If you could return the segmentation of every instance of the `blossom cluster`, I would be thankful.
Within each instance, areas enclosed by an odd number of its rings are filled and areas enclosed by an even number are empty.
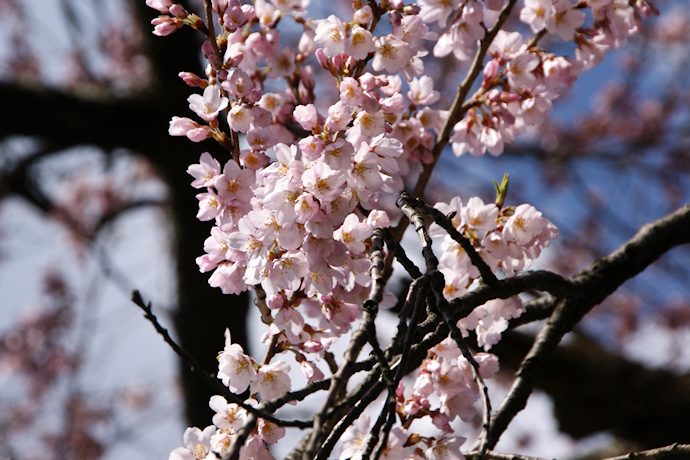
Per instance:
[[[507,276],[512,276],[516,271],[528,269],[533,262],[558,234],[557,228],[530,204],[522,204],[516,207],[500,207],[495,203],[485,204],[479,197],[471,197],[463,207],[460,197],[455,197],[448,203],[437,203],[435,208],[452,217],[453,226],[468,240],[494,273],[499,269]],[[500,334],[508,327],[508,320],[519,317],[523,310],[521,302],[517,296],[506,300],[496,299],[476,308],[468,317],[460,320],[458,326],[466,335],[468,330],[475,330],[479,346],[488,349],[500,340]],[[431,235],[442,239],[440,246],[442,253],[439,260],[439,269],[444,275],[445,282],[444,295],[449,301],[466,293],[480,274],[461,245],[435,224],[430,229]]]
[[[209,405],[215,413],[212,420],[213,424],[202,430],[195,427],[188,428],[184,434],[184,447],[177,448],[170,453],[170,460],[217,460],[216,452],[222,456],[228,451],[237,430],[242,427],[247,416],[247,411],[236,404],[227,402],[224,397],[216,395],[210,399]],[[240,455],[244,458],[260,460],[274,459],[275,457],[271,454],[268,446],[276,443],[285,436],[285,428],[264,419],[259,419],[257,427],[248,437],[242,448]]]
[[[499,12],[513,4],[502,0],[421,0],[409,6],[399,0],[377,3],[354,0],[350,22],[333,15],[321,20],[305,18],[309,0],[255,0],[251,5],[235,0],[210,1],[221,31],[212,38],[213,26],[170,0],[145,0],[162,15],[153,21],[155,35],[165,36],[186,25],[211,36],[201,49],[208,63],[204,76],[181,72],[184,82],[202,92],[189,96],[189,109],[199,118],[173,117],[168,133],[198,142],[214,139],[233,154],[223,164],[206,152],[188,169],[193,187],[200,190],[198,219],[214,223],[198,262],[201,272],[211,272],[209,284],[231,295],[250,289],[266,294],[262,314],[269,328],[263,338],[273,349],[260,365],[226,334],[226,347],[219,356],[218,378],[235,394],[250,390],[249,404],[272,400],[292,389],[289,364],[276,356],[290,351],[308,383],[325,379],[317,363],[339,337],[351,330],[371,289],[370,235],[375,228],[389,226],[394,218],[385,197],[398,195],[422,167],[433,167],[444,144],[449,141],[455,154],[497,154],[529,126],[542,122],[552,107],[552,101],[572,85],[580,73],[600,62],[607,51],[620,47],[639,27],[639,16],[655,12],[645,0],[637,0],[634,7],[626,0],[525,0],[518,17],[535,35],[527,40],[519,31],[492,30],[502,25]],[[408,398],[402,385],[398,389],[398,425],[389,433],[388,458],[455,458],[464,439],[452,435],[451,421],[472,417],[478,390],[468,362],[449,339],[431,349]],[[475,196],[464,207],[459,198],[438,205],[494,272],[501,270],[507,277],[527,268],[559,233],[532,205],[508,206],[485,204]],[[470,63],[488,36],[481,86],[464,104],[460,115],[432,106],[442,100],[432,78],[424,74],[429,45],[436,59],[452,54],[460,63]],[[185,434],[185,447],[174,450],[170,459],[206,459],[226,456],[246,416],[245,410],[216,395],[210,402],[217,415],[207,429],[190,428]],[[498,341],[509,320],[522,314],[521,302],[516,298],[488,302],[457,323],[463,334],[475,329],[479,344],[487,350]],[[444,294],[449,301],[469,291],[480,273],[456,241],[432,228],[431,233],[442,238],[439,270],[445,278]],[[283,429],[262,419],[242,446],[241,458],[273,458],[267,447],[285,434]],[[576,44],[574,57],[558,56],[538,48],[538,41],[547,33]],[[428,417],[443,432],[439,438],[414,436],[407,431],[413,420]],[[278,25],[291,19],[302,31],[297,47],[283,46]],[[481,352],[474,357],[486,379],[497,370],[495,356]],[[358,454],[357,437],[366,431],[363,416],[344,447],[345,457]],[[387,17],[389,33],[375,34],[377,24]],[[592,26],[584,28],[585,9],[591,9]],[[274,89],[280,80],[288,82],[285,89]]]
[[[640,15],[648,16],[658,12],[647,1],[635,2],[637,9],[627,0],[589,0],[585,2],[573,3],[568,0],[525,0],[518,17],[537,36],[527,39],[519,32],[498,31],[488,50],[491,59],[484,64],[482,87],[472,99],[472,104],[462,120],[455,125],[451,140],[454,153],[458,156],[468,153],[481,156],[487,151],[493,155],[502,154],[505,144],[513,141],[529,127],[542,123],[552,109],[552,101],[573,85],[581,73],[602,62],[606,54],[625,45],[628,37],[641,30]],[[448,31],[441,35],[433,51],[435,57],[442,57],[452,53],[459,62],[467,62],[474,56],[477,40],[484,37],[486,16],[494,10],[503,6],[503,1],[487,1],[485,14],[480,2],[473,0],[463,2],[455,1],[452,10],[447,1],[445,9],[438,9],[436,2],[425,0],[419,16],[437,19],[443,25],[451,11],[456,9],[455,20]],[[576,46],[574,56],[558,56],[537,47],[538,39],[546,32],[566,41],[573,41]],[[590,27],[584,27],[586,16],[584,8],[590,8],[593,21]]]

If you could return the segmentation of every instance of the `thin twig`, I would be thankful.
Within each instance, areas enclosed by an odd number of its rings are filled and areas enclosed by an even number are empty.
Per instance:
[[[157,331],[164,339],[164,340],[173,350],[190,368],[194,372],[202,378],[221,395],[231,402],[237,404],[252,414],[265,419],[280,426],[285,426],[303,428],[308,428],[312,426],[311,422],[297,421],[286,421],[278,419],[254,407],[244,403],[241,397],[233,393],[218,380],[215,374],[211,373],[206,370],[197,362],[195,358],[177,344],[172,338],[167,330],[158,322],[157,317],[153,314],[150,303],[145,303],[138,290],[133,290],[131,300],[144,311],[146,319],[150,321]]]
[[[483,61],[490,45],[496,35],[508,18],[518,0],[509,0],[502,9],[497,20],[481,41],[469,70],[465,78],[458,87],[458,91],[449,111],[448,116],[437,138],[431,153],[433,158],[431,163],[423,165],[422,171],[413,190],[412,195],[416,197],[422,197],[434,169],[441,154],[449,142],[452,130],[464,115],[467,109],[464,104],[468,94],[483,67]],[[407,219],[403,217],[393,231],[395,238],[400,241],[403,233],[407,226]]]
[[[435,296],[438,309],[442,315],[446,324],[450,330],[451,337],[455,341],[463,356],[469,362],[472,371],[473,377],[477,384],[480,392],[483,407],[482,422],[482,430],[477,442],[479,451],[482,455],[488,450],[488,435],[490,431],[491,417],[491,405],[487,387],[481,375],[479,366],[464,340],[462,334],[455,321],[451,316],[449,311],[448,304],[443,295],[444,278],[441,272],[435,272],[431,277],[431,286]]]
[[[470,241],[455,229],[451,220],[437,209],[427,205],[424,201],[415,198],[407,193],[403,193],[399,199],[417,210],[433,218],[435,222],[445,230],[453,240],[457,242],[467,254],[471,262],[479,271],[484,282],[489,285],[495,285],[498,281],[495,275],[487,264],[476,251],[474,247]]]
[[[213,15],[212,2],[211,0],[204,0],[204,7],[206,19],[207,27],[207,39],[211,44],[213,48],[215,54],[222,67],[223,58],[218,47],[214,27]]]

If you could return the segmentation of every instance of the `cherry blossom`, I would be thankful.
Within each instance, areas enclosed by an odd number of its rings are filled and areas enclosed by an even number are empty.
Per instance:
[[[243,393],[257,377],[257,372],[254,366],[254,361],[244,353],[240,345],[232,343],[229,330],[225,331],[225,348],[218,357],[219,365],[218,376],[229,389],[236,393]]]
[[[196,179],[190,184],[195,188],[210,187],[214,185],[215,180],[220,174],[220,163],[207,152],[203,152],[200,158],[200,163],[189,166],[187,172]]]
[[[202,431],[199,428],[193,427],[188,428],[184,434],[184,439],[185,447],[176,449],[171,452],[169,459],[172,460],[215,460],[216,457],[211,450],[211,436],[216,432],[216,426],[210,425]]]
[[[224,349],[218,355],[218,378],[234,393],[252,392],[246,403],[257,407],[293,389],[286,356],[293,357],[307,383],[325,379],[321,362],[337,340],[357,326],[365,300],[377,289],[370,271],[374,228],[391,226],[390,204],[403,189],[412,188],[421,168],[435,167],[438,142],[450,142],[453,154],[498,155],[522,133],[546,120],[555,100],[612,50],[620,47],[640,28],[639,15],[654,12],[645,2],[630,3],[625,0],[525,0],[519,14],[525,34],[503,30],[487,35],[506,2],[499,0],[419,0],[414,3],[392,0],[383,9],[355,0],[351,22],[331,14],[326,20],[305,17],[309,0],[257,0],[251,5],[235,0],[215,0],[211,3],[221,30],[214,46],[207,36],[201,52],[208,63],[204,77],[182,72],[183,82],[204,92],[188,96],[189,107],[201,120],[173,116],[168,134],[200,142],[211,138],[228,150],[223,165],[206,151],[188,170],[199,201],[198,220],[213,222],[197,264],[202,272],[211,272],[208,283],[230,295],[251,289],[267,294],[261,315],[268,326],[262,340],[270,348],[265,361],[256,361],[226,333]],[[488,379],[498,371],[498,359],[490,353],[475,353],[471,364],[450,337],[430,348],[408,391],[400,381],[395,394],[396,416],[380,458],[462,459],[463,438],[454,434],[456,417],[468,422],[477,414],[480,389],[471,367],[478,364],[480,377]],[[473,196],[435,204],[494,274],[506,278],[528,268],[559,233],[553,224],[530,204],[509,205],[504,196],[492,203]],[[233,447],[240,458],[274,459],[268,447],[285,436],[285,429],[265,419],[248,416],[246,410],[218,395],[210,398],[214,426],[185,431],[185,446],[171,452],[171,460],[227,457]],[[449,302],[470,292],[480,283],[480,272],[467,250],[435,223],[428,229],[438,255],[438,272],[443,278],[443,295]],[[488,351],[524,309],[519,297],[489,300],[455,322],[463,337],[474,331],[479,346]],[[445,100],[424,68],[429,59],[452,55],[469,66],[478,52],[483,59],[474,70],[480,75],[448,128],[451,100]],[[146,4],[163,15],[153,21],[155,35],[166,35],[185,25],[204,31],[204,21],[168,0],[146,0]],[[360,456],[372,425],[365,412],[342,437],[340,459]],[[543,50],[537,34],[548,33],[573,44],[572,52]],[[421,435],[409,427],[418,418],[435,431],[435,435]],[[378,297],[379,309],[395,304],[396,297],[387,291]],[[251,418],[257,425],[247,429],[242,447],[232,445]],[[303,33],[288,46],[284,34],[290,27]]]
[[[413,56],[408,43],[402,41],[391,35],[378,37],[375,42],[376,50],[372,64],[374,71],[380,71],[385,69],[388,73],[395,73],[408,63]]]
[[[368,55],[376,50],[372,34],[368,30],[363,27],[356,26],[350,31],[345,44],[344,51],[353,58],[359,60],[365,59]]]
[[[340,19],[334,15],[330,15],[326,20],[319,22],[315,32],[314,41],[316,44],[323,47],[326,56],[331,57],[344,51],[346,35],[344,25]]]
[[[215,85],[211,85],[205,88],[204,91],[203,96],[196,94],[191,95],[188,99],[191,109],[205,121],[211,121],[215,120],[219,112],[225,109],[228,105],[228,99],[221,95],[221,88]]]
[[[550,32],[554,33],[564,40],[568,40],[572,39],[575,30],[583,24],[585,19],[585,14],[581,11],[577,10],[574,5],[567,0],[557,0],[553,5],[553,13],[547,19],[547,28]]]
[[[259,393],[264,399],[273,399],[277,397],[282,393],[290,389],[291,386],[289,374],[290,366],[282,360],[270,364],[261,366],[258,370],[256,378],[252,383],[250,390],[255,393]]]

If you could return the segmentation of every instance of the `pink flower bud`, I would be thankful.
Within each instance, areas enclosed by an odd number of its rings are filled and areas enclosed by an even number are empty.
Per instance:
[[[204,56],[204,57],[208,59],[209,57],[210,56],[214,54],[214,50],[213,46],[209,41],[205,41],[202,45],[202,52]]]
[[[189,139],[193,142],[201,142],[213,136],[213,134],[209,127],[200,127],[200,128],[189,130],[186,134]]]
[[[376,78],[376,85],[380,87],[385,87],[389,85],[390,83],[389,79],[384,75],[377,75]]]
[[[307,352],[314,353],[321,351],[323,348],[323,344],[320,342],[312,340],[307,340],[302,346],[301,348],[305,351]]]
[[[348,69],[353,70],[358,63],[359,61],[351,56],[348,56],[347,60],[346,61],[346,65]]]
[[[296,107],[293,112],[293,115],[295,119],[305,130],[310,131],[316,127],[318,123],[318,114],[316,108],[312,103],[307,105],[300,105]]]
[[[518,94],[509,92],[503,92],[502,94],[501,92],[500,100],[505,103],[516,102],[521,100],[522,98],[523,97]]]
[[[326,70],[331,71],[333,68],[328,57],[325,54],[323,48],[319,48],[315,51],[315,55],[319,64]]]
[[[332,59],[332,65],[337,71],[341,71],[344,67],[345,62],[342,54],[336,54]]]
[[[306,90],[313,90],[315,86],[315,82],[314,77],[313,70],[311,66],[306,66],[304,67],[300,67],[299,71],[300,73],[300,83],[303,84]]]
[[[246,99],[248,103],[252,104],[256,103],[261,99],[262,95],[262,91],[259,89],[255,88],[246,95]]]
[[[256,127],[261,128],[267,128],[271,125],[272,121],[272,117],[271,113],[267,110],[258,106],[252,107],[252,113],[254,117],[253,123]]]
[[[180,72],[178,75],[188,86],[193,87],[198,87],[205,88],[208,84],[207,80],[202,79],[193,73],[189,72]]]
[[[277,294],[272,294],[268,301],[268,307],[275,310],[275,309],[279,309],[283,307],[284,303],[284,299],[281,295]]]
[[[221,16],[222,16],[225,10],[227,9],[228,5],[228,0],[212,0],[212,7],[215,12]]]
[[[363,75],[359,77],[359,80],[360,84],[365,91],[371,91],[375,89],[376,87],[376,77],[370,73],[369,74],[368,72]]]
[[[146,0],[146,5],[153,9],[157,10],[162,13],[165,14],[169,12],[169,8],[173,5],[172,0]]]
[[[184,19],[188,17],[188,13],[181,4],[173,4],[169,9],[170,14],[171,14],[176,17],[182,19]]]
[[[320,295],[319,300],[325,305],[329,305],[331,304],[333,300],[332,296],[328,295]]]
[[[413,4],[412,5],[408,5],[404,6],[403,10],[406,15],[417,15],[421,11],[421,7],[419,5]]]
[[[396,11],[390,11],[389,14],[389,18],[390,22],[393,27],[400,27],[402,22],[402,16]]]
[[[362,105],[364,109],[368,112],[372,113],[376,112],[380,109],[381,105],[377,99],[373,97],[371,93],[364,93],[362,97]]]
[[[486,83],[492,79],[496,76],[500,67],[499,63],[495,60],[490,60],[485,66],[483,71],[484,77],[484,82]]]
[[[486,97],[489,101],[496,102],[500,102],[501,100],[501,93],[500,89],[496,88],[494,88],[486,93]]]
[[[199,127],[199,125],[191,119],[174,116],[170,121],[169,130],[169,136],[186,136],[188,131]]]
[[[178,26],[174,19],[170,18],[156,18],[151,21],[151,24],[155,26],[154,29],[153,34],[159,36],[166,36],[171,34],[177,30],[177,28],[181,27],[181,24]]]
[[[241,63],[244,58],[244,54],[241,52],[237,52],[229,57],[228,59],[227,57],[227,63],[232,67],[237,67]]]

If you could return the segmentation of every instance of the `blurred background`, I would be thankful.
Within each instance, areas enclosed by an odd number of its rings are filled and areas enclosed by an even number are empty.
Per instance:
[[[157,15],[140,0],[0,0],[0,211],[0,456],[15,459],[166,459],[188,425],[204,427],[210,423],[209,388],[186,372],[130,299],[132,289],[138,289],[179,342],[209,369],[214,369],[226,326],[231,328],[233,340],[260,351],[255,338],[247,345],[248,296],[224,296],[207,285],[208,274],[200,274],[194,259],[201,254],[211,225],[196,221],[197,203],[186,169],[205,150],[222,160],[228,155],[211,140],[199,145],[166,134],[171,116],[190,116],[186,99],[193,91],[176,76],[181,70],[204,74],[199,51],[201,36],[183,28],[165,39],[152,35],[150,21]],[[656,1],[661,16],[644,22],[645,27],[625,48],[579,79],[570,94],[557,101],[550,121],[523,135],[499,157],[456,157],[445,151],[427,197],[446,201],[456,195],[494,200],[492,180],[511,174],[509,204],[531,203],[562,232],[540,266],[570,276],[630,238],[642,224],[659,218],[690,201],[689,88],[690,18],[679,2]],[[641,449],[690,440],[686,419],[690,409],[690,251],[685,246],[671,252],[596,308],[567,340],[526,411],[515,420],[498,446],[498,451],[563,458],[581,457],[597,449]],[[530,328],[509,335],[496,347],[505,373],[492,390],[500,394],[529,345]],[[465,70],[453,61],[428,62],[427,71],[442,94],[452,95]],[[350,1],[312,4],[309,14],[322,19],[332,12],[351,15]],[[540,43],[555,53],[573,53],[558,38]],[[200,11],[200,1],[180,2],[190,11]],[[519,31],[524,27],[515,20],[508,27]]]

